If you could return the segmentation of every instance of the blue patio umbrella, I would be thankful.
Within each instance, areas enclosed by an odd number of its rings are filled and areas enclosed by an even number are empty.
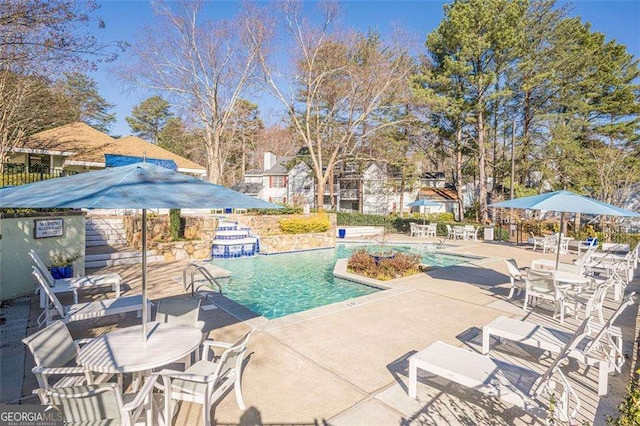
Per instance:
[[[576,213],[598,215],[623,216],[632,217],[640,217],[639,213],[625,209],[568,191],[563,190],[533,196],[523,197],[492,204],[488,207],[501,208],[511,208],[560,212],[560,227],[561,231],[565,213]],[[559,238],[556,259],[556,270],[558,266],[559,260],[561,238]]]
[[[427,207],[431,207],[440,206],[440,203],[432,201],[428,199],[420,199],[415,201],[408,204],[408,206],[414,207],[418,207],[422,206]]]
[[[433,207],[440,206],[441,204],[437,202],[435,202],[425,198],[424,198],[412,202],[408,204],[408,206],[413,207]],[[423,225],[425,221],[423,217]]]
[[[146,337],[147,298],[146,291],[146,208],[167,208],[171,209],[192,208],[281,208],[279,206],[245,195],[222,186],[213,184],[149,163],[138,163],[119,167],[110,168],[8,188],[0,189],[0,208],[79,208],[120,209],[142,209],[142,286],[143,308],[143,338]]]

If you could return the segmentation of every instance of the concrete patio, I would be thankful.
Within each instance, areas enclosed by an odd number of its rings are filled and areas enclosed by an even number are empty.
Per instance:
[[[524,313],[521,296],[507,301],[508,280],[504,258],[515,258],[522,267],[534,259],[555,257],[512,245],[477,242],[455,242],[459,246],[446,250],[483,257],[470,263],[432,270],[399,281],[389,290],[269,321],[247,313],[234,315],[234,304],[228,300],[221,304],[224,308],[200,312],[209,336],[217,340],[233,341],[252,327],[257,329],[251,340],[243,378],[243,387],[247,410],[239,411],[233,393],[229,394],[214,411],[217,424],[315,424],[348,425],[460,424],[542,424],[519,409],[438,378],[420,376],[417,402],[407,395],[408,357],[437,340],[478,351],[481,345],[481,327],[502,314],[573,331],[579,322],[571,316],[562,327],[548,309],[538,308]],[[597,371],[571,361],[563,369],[581,395],[582,407],[577,421],[592,424],[605,424],[607,415],[613,415],[626,392],[636,331],[637,306],[631,306],[616,323],[622,327],[625,344],[624,351],[630,358],[622,374],[610,377],[608,396],[597,398]],[[149,294],[151,298],[184,297],[182,287],[174,278],[179,277],[184,263],[149,264]],[[496,346],[492,356],[542,372],[552,359],[546,353],[508,343]],[[89,337],[138,323],[135,314],[73,323],[68,326],[74,338]],[[22,395],[29,396],[37,384],[32,372],[33,360],[28,353],[24,358],[24,368],[6,372],[5,359],[2,366],[3,384],[7,373],[13,374],[15,383],[22,381]],[[109,267],[108,272],[118,272],[129,285],[125,295],[140,293],[140,266]],[[200,424],[200,406],[184,403],[174,420],[174,424]],[[35,319],[39,313],[36,298],[32,296],[27,335],[35,331]],[[617,304],[608,298],[606,314],[610,316]],[[397,235],[390,240],[416,242],[415,238]],[[640,285],[637,275],[627,293]],[[27,396],[23,403],[36,403],[36,398]],[[19,343],[20,333],[13,333],[10,338]],[[575,259],[576,255],[562,255],[564,261]],[[84,293],[84,299],[101,296]],[[62,302],[71,303],[70,296]]]

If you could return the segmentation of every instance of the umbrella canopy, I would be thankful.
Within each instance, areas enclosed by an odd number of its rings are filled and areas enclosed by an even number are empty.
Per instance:
[[[584,196],[568,191],[563,190],[533,196],[523,197],[492,204],[488,207],[503,208],[510,208],[551,211],[566,213],[577,213],[597,215],[627,216],[632,217],[640,217],[639,213],[634,212]]]
[[[138,163],[130,165],[105,169],[8,188],[0,189],[0,207],[21,208],[88,208],[111,209],[180,208],[278,208],[278,206],[244,194],[148,163]]]
[[[511,208],[537,210],[561,212],[560,223],[560,228],[562,231],[562,226],[564,213],[576,213],[598,215],[625,216],[630,217],[640,217],[639,213],[628,210],[568,191],[563,190],[533,196],[523,197],[492,204],[488,207],[501,208]],[[558,268],[561,240],[559,237],[556,258],[556,270]]]
[[[427,207],[431,207],[440,206],[440,203],[436,202],[426,199],[420,199],[415,201],[408,204],[408,206],[413,207],[418,207],[422,206]]]
[[[159,166],[147,163],[138,163],[125,166],[105,169],[8,188],[0,189],[0,208],[63,208],[142,209],[142,266],[143,340],[146,340],[147,297],[146,292],[146,208],[279,208],[281,207],[240,193],[227,188],[184,175]]]

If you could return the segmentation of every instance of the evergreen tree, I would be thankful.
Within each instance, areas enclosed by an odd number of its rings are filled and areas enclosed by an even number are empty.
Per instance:
[[[154,96],[145,100],[133,108],[131,117],[126,117],[126,120],[134,134],[150,142],[157,144],[159,140],[159,134],[169,118],[173,115],[170,110],[170,104],[160,96]]]

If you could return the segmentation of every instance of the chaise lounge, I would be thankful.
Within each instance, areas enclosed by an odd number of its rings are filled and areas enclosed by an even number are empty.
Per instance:
[[[61,321],[64,323],[107,316],[136,311],[141,315],[142,309],[142,296],[132,296],[81,303],[65,306],[63,306],[42,275],[37,267],[33,266],[32,274],[40,286],[41,290],[48,296],[50,303],[47,304],[43,313],[38,319],[38,325],[44,324],[48,325],[55,321],[55,317],[59,316]],[[148,307],[147,311],[150,321],[151,302],[147,302]]]

